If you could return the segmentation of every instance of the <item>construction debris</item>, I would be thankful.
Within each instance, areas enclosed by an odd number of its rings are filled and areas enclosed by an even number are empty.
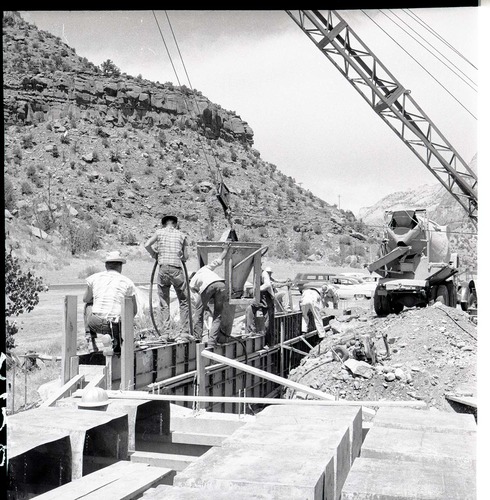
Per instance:
[[[305,357],[297,368],[290,373],[290,379],[348,400],[424,400],[429,406],[444,410],[451,410],[451,405],[446,398],[446,394],[476,397],[476,359],[477,347],[476,326],[468,313],[436,303],[430,307],[408,309],[397,315],[393,314],[380,318],[369,312],[357,314],[348,320],[342,316],[330,321],[330,330],[320,344]],[[349,359],[341,359],[336,353],[349,352]],[[372,349],[370,353],[364,351],[366,345]],[[286,397],[297,397],[289,392]]]

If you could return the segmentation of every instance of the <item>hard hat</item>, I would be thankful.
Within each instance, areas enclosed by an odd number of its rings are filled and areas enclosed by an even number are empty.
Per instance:
[[[99,387],[92,387],[84,391],[82,396],[81,401],[78,405],[80,407],[98,407],[107,405],[109,402],[107,392],[103,389]]]

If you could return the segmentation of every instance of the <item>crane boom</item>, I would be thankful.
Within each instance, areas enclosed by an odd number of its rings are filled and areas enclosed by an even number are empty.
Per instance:
[[[320,50],[338,69],[376,112],[413,152],[465,210],[471,220],[476,224],[478,207],[477,192],[477,176],[410,95],[410,91],[404,88],[336,11],[326,10],[325,15],[316,10],[285,11]]]

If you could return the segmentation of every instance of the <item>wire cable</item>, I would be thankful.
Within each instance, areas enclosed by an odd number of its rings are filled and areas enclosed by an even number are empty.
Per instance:
[[[368,14],[364,10],[360,10],[380,29],[410,57],[432,78],[462,107],[477,121],[477,117],[460,101],[440,82],[418,61],[401,45]]]
[[[393,15],[413,31],[419,36],[431,47],[466,77],[469,81],[467,81],[447,64],[443,61],[426,47],[423,43],[418,40],[411,34],[393,19],[388,16],[383,10],[382,13],[402,30],[409,36],[426,50],[438,60],[451,71],[467,85],[476,92],[478,90],[470,84],[477,85],[477,83],[472,80],[433,45],[400,17],[394,12],[390,9],[388,9]]]
[[[176,78],[178,85],[182,87],[177,71],[173,62],[173,59],[168,48],[167,44],[154,10],[151,11],[155,19],[162,40],[164,44],[166,50]],[[204,158],[211,173],[212,173],[212,169],[207,157],[204,147],[200,134],[196,134],[200,145],[203,152]],[[190,111],[185,94],[183,94],[184,103],[189,114]],[[193,90],[191,89],[191,90],[193,94]],[[199,111],[199,108],[196,109]],[[180,49],[179,52],[180,55]]]
[[[180,48],[173,29],[170,19],[166,10],[165,9],[165,13],[173,38],[175,44],[185,73],[193,96],[197,111],[200,112],[199,106],[197,101],[193,87],[191,83],[189,75],[183,58],[181,53]],[[215,166],[219,172],[220,182],[224,182],[223,181],[222,173],[218,161],[217,162],[215,151],[211,144],[211,150],[213,154],[213,157],[215,161]]]
[[[410,9],[405,9],[413,19],[417,22],[423,27],[430,32],[430,33],[441,41],[458,55],[475,69],[478,70],[478,68],[469,60],[461,53],[456,49],[440,35],[431,27],[426,23]]]

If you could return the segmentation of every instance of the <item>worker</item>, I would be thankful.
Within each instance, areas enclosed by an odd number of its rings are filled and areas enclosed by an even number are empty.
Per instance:
[[[332,303],[334,309],[338,309],[339,299],[339,294],[336,287],[329,283],[322,286],[322,294],[323,302],[325,307],[329,307],[329,303]]]
[[[206,349],[213,349],[225,336],[221,329],[221,321],[222,313],[226,297],[225,280],[215,273],[214,269],[221,265],[230,247],[231,242],[225,242],[225,247],[220,256],[209,264],[203,266],[191,275],[189,286],[191,291],[199,294],[201,300],[196,302],[196,310],[193,316],[194,332],[194,336],[197,341],[202,341],[204,314],[212,300],[213,306],[212,322],[209,333]]]
[[[156,230],[154,234],[145,242],[145,248],[152,257],[158,260],[159,268],[157,286],[164,331],[169,332],[168,339],[174,339],[189,332],[189,306],[187,296],[186,281],[182,265],[188,258],[188,247],[187,236],[178,229],[178,218],[174,215],[164,215],[161,220],[162,227]],[[180,316],[180,331],[171,333],[170,322],[170,285],[174,288],[179,302]]]
[[[290,279],[282,280],[277,279],[272,276],[273,272],[271,267],[266,267],[265,271],[269,274],[270,280],[273,286],[274,296],[275,301],[279,306],[281,311],[289,312],[292,310],[290,302],[290,292],[289,288],[293,282]],[[287,289],[278,291],[277,289],[282,287],[288,287]]]
[[[122,307],[122,303],[125,297],[132,297],[133,309],[133,314],[137,315],[136,288],[132,280],[122,274],[122,267],[127,261],[117,250],[108,253],[104,261],[106,270],[93,274],[86,279],[87,286],[82,300],[86,304],[84,313],[85,329],[89,350],[98,351],[96,340],[97,334],[109,334],[112,339],[113,350],[116,354],[121,352],[121,332],[120,323]]]
[[[302,314],[302,331],[305,332],[313,330],[311,323],[311,318],[320,338],[324,338],[326,334],[324,329],[323,322],[321,315],[321,309],[328,304],[327,290],[312,288],[303,289],[299,303]]]
[[[268,267],[261,271],[260,299],[258,304],[252,304],[247,307],[245,318],[245,336],[254,335],[261,332],[262,328],[257,329],[257,319],[259,312],[263,317],[263,331],[265,331],[265,342],[264,349],[268,349],[272,344],[274,340],[274,322],[275,312],[274,298],[275,294],[271,279],[272,269]]]

